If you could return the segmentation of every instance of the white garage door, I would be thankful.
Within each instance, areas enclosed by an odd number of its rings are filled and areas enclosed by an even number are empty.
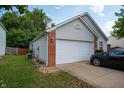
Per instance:
[[[93,44],[92,42],[87,42],[75,41],[61,40],[57,40],[56,43],[56,63],[59,64],[68,63],[81,61],[85,60],[89,60],[90,56],[94,53]]]

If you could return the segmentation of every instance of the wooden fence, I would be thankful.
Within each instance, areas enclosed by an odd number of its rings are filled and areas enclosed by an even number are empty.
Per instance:
[[[11,55],[25,55],[28,51],[28,49],[26,48],[19,48],[11,47],[7,47],[6,50],[6,54]]]

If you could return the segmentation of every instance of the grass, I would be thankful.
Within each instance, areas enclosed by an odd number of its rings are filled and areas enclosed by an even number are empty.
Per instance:
[[[77,79],[76,77],[72,76],[69,74],[63,71],[58,72],[53,74],[45,74],[38,72],[38,71],[30,61],[26,60],[24,56],[14,56],[11,55],[3,57],[3,59],[0,59],[0,87],[15,88],[44,88],[44,87],[48,88],[52,88],[55,87],[53,88],[61,87],[59,88],[65,87],[63,88],[69,87],[67,88],[72,87],[93,87],[88,84],[84,82]]]

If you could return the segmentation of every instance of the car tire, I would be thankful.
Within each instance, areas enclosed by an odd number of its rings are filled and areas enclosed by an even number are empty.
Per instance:
[[[101,60],[98,58],[94,58],[92,64],[96,66],[101,66]]]

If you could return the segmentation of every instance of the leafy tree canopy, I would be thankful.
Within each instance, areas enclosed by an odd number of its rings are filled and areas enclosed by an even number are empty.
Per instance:
[[[3,15],[1,16],[0,21],[4,24],[8,31],[7,34],[7,46],[12,47],[26,47],[26,49],[29,45],[29,42],[33,39],[40,33],[46,30],[45,29],[44,21],[47,17],[43,11],[42,9],[36,9],[38,8],[34,9],[31,11],[27,10],[23,15],[21,15],[17,12],[7,12]]]
[[[115,25],[113,27],[113,32],[112,30],[111,35],[115,37],[120,38],[124,37],[124,8],[121,8],[119,13],[115,13],[115,15],[119,18],[115,21]],[[124,7],[123,5],[122,7]]]

